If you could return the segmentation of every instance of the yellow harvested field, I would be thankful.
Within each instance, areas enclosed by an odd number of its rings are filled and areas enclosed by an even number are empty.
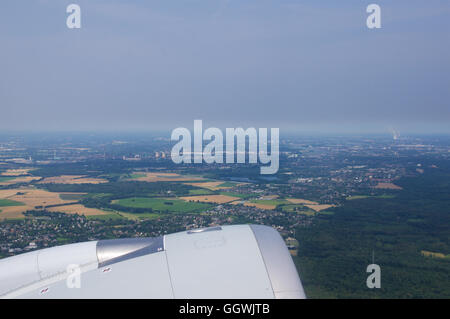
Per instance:
[[[314,205],[318,205],[319,203],[312,201],[303,199],[293,198],[287,198],[286,200],[294,204],[303,204]]]
[[[23,206],[12,206],[10,207],[2,207],[0,211],[0,220],[7,219],[13,219],[24,218],[23,211],[24,213]]]
[[[400,190],[403,188],[399,186],[392,183],[378,183],[376,187],[375,185],[375,188],[380,189],[391,189]]]
[[[257,199],[262,200],[273,200],[279,198],[279,195],[265,195],[267,196],[262,196],[259,198]]]
[[[0,198],[4,199],[8,199],[25,203],[28,207],[29,205],[32,209],[36,206],[43,206],[64,204],[70,202],[65,200],[60,199],[59,193],[55,193],[40,189],[28,188],[21,189],[20,187],[16,189],[6,190],[0,190]]]
[[[109,214],[106,212],[98,209],[92,208],[88,208],[80,204],[75,204],[71,205],[68,205],[48,208],[47,210],[51,212],[60,212],[68,214],[76,214],[88,216],[102,215]]]
[[[195,196],[179,197],[182,199],[186,201],[194,201],[216,203],[221,204],[231,202],[239,199],[240,198],[231,196],[223,195],[206,195],[204,196]]]
[[[324,204],[308,205],[309,204],[305,205],[307,207],[317,212],[327,209],[331,207],[334,207],[335,205]]]
[[[105,183],[109,182],[106,179],[96,178],[85,177],[85,175],[60,175],[62,176],[48,177],[44,179],[45,180],[38,182],[43,184],[47,183],[62,184],[96,184]]]
[[[72,202],[73,201],[69,201],[63,200],[59,197],[59,193],[54,193],[39,189],[27,188],[15,188],[17,189],[0,190],[0,199],[7,199],[23,203],[25,204],[21,206],[9,206],[1,208],[0,219],[11,218],[20,218],[25,216],[22,213],[28,210],[36,209],[37,206],[44,206],[64,204]]]
[[[0,190],[0,199],[8,199],[23,203],[25,204],[21,206],[11,206],[1,207],[0,219],[20,218],[24,217],[23,213],[28,210],[38,209],[36,207],[42,208],[46,206],[73,203],[74,201],[61,199],[59,194],[69,194],[67,193],[59,193],[49,192],[45,190],[30,188],[16,188],[18,189]],[[73,204],[69,205],[47,208],[45,209],[51,212],[61,212],[69,214],[74,214],[76,213],[87,216],[108,214],[108,213],[98,209],[84,207],[82,204]]]
[[[422,250],[421,253],[423,256],[435,258],[450,258],[450,255],[446,255],[442,253],[436,252],[434,252]]]
[[[226,186],[218,186],[224,183],[226,183],[222,181],[219,181],[215,182],[209,182],[191,183],[184,183],[184,184],[202,188],[205,188],[211,190],[215,190],[231,188],[232,187]]]
[[[194,176],[182,175],[175,173],[170,173],[148,172],[135,172],[135,174],[140,175],[145,175],[140,177],[132,178],[132,180],[137,181],[153,182],[166,181],[186,181],[199,180],[203,180],[203,178],[202,177]]]
[[[26,169],[9,169],[4,172],[1,173],[2,176],[11,176],[28,175],[29,173],[29,171],[33,170],[32,168],[28,168]]]
[[[276,208],[276,205],[263,204],[257,203],[253,203],[247,202],[243,205],[246,206],[255,207],[257,208],[269,210],[272,210]]]
[[[16,195],[17,192],[24,192],[29,188],[17,188],[13,189],[8,189],[0,190],[0,199],[8,199],[12,196]]]
[[[5,186],[14,184],[19,183],[28,183],[34,180],[36,180],[40,179],[40,177],[32,176],[21,176],[23,177],[18,177],[11,180],[3,181],[5,182],[0,182],[0,185]]]
[[[242,204],[245,206],[254,207],[267,210],[272,210],[276,208],[276,206],[274,205],[264,204],[247,202],[245,201],[235,201],[233,202],[229,203],[235,205]]]

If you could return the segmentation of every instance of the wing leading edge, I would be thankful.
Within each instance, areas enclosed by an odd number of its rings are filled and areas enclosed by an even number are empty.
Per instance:
[[[258,225],[235,225],[206,228],[181,232],[154,238],[139,238],[104,240],[67,245],[44,249],[0,260],[0,297],[5,298],[198,298],[305,298],[304,290],[294,264],[287,248],[278,232],[271,227]]]

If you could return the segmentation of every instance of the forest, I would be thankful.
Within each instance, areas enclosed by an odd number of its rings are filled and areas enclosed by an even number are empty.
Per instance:
[[[450,298],[450,170],[445,167],[431,171],[419,177],[405,177],[396,182],[404,189],[394,198],[366,198],[348,201],[341,206],[333,209],[334,215],[319,215],[313,225],[307,228],[297,228],[296,237],[300,244],[298,253],[298,257],[294,257],[307,294],[310,298]],[[369,289],[366,285],[366,267],[373,263],[381,266],[381,289]],[[423,252],[431,252],[439,254],[427,254]]]

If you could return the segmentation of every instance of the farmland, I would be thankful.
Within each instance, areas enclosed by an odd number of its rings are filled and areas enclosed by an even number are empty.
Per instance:
[[[207,182],[189,183],[186,183],[184,184],[189,185],[207,189],[214,191],[224,189],[231,188],[236,185],[234,184],[221,181],[211,181]]]
[[[8,199],[0,199],[0,207],[18,206],[20,206],[24,205],[23,203],[15,201]]]
[[[68,205],[52,207],[46,209],[47,211],[52,212],[60,212],[68,214],[76,214],[88,216],[107,215],[108,213],[104,211],[98,209],[92,208],[87,208],[80,204],[74,204],[72,205]]]
[[[133,208],[148,209],[150,213],[151,211],[162,212],[173,212],[177,213],[186,212],[198,212],[206,209],[210,207],[210,205],[204,203],[188,202],[183,200],[179,200],[167,198],[160,198],[138,197],[133,197],[113,201],[113,204],[120,206]]]
[[[70,214],[78,213],[84,215],[104,214],[104,212],[100,210],[95,210],[87,208],[82,205],[68,205],[76,202],[72,199],[64,199],[66,194],[61,194],[40,189],[29,187],[27,188],[23,188],[0,190],[0,206],[2,206],[2,211],[0,214],[0,219],[19,218],[23,218],[25,211],[46,209],[52,212],[64,212]]]
[[[440,146],[434,141],[427,155],[387,142],[355,140],[318,141],[286,142],[281,159],[280,173],[269,177],[260,175],[259,168],[252,165],[176,165],[168,158],[154,157],[155,147],[167,154],[163,140],[154,145],[146,138],[141,146],[134,137],[124,144],[111,143],[101,137],[95,148],[95,140],[88,143],[88,151],[79,151],[84,145],[73,145],[73,151],[57,145],[32,145],[31,153],[20,155],[25,159],[33,157],[29,164],[0,161],[0,215],[1,257],[11,256],[24,251],[30,242],[36,242],[39,248],[79,241],[113,238],[156,236],[189,229],[217,225],[254,223],[274,226],[286,241],[297,264],[308,297],[403,297],[448,296],[448,289],[441,284],[448,279],[448,266],[450,251],[448,247],[448,194],[449,182],[448,146]],[[386,290],[367,291],[365,268],[370,261],[375,251],[375,262],[383,266]],[[426,285],[416,283],[419,276],[423,276]],[[394,149],[400,156],[393,156]],[[11,156],[5,151],[2,156]]]
[[[377,189],[385,189],[400,190],[403,188],[399,186],[392,183],[379,183],[374,187]]]
[[[28,168],[24,169],[8,169],[0,174],[0,175],[5,176],[12,176],[29,175],[30,170],[34,170],[31,168]]]
[[[179,197],[182,199],[189,202],[199,202],[214,203],[221,204],[231,202],[239,199],[239,197],[235,197],[223,195],[208,195],[206,196],[195,196]]]
[[[145,182],[173,182],[188,181],[192,181],[203,180],[203,178],[198,176],[182,175],[175,173],[153,172],[136,172],[130,175],[129,180],[133,180]]]
[[[43,184],[50,183],[57,184],[93,184],[106,183],[109,181],[104,179],[87,177],[83,175],[62,175],[60,176],[48,177],[38,183]]]
[[[319,205],[321,204],[317,204],[315,205],[304,205],[307,207],[317,212],[328,209],[329,208],[334,207],[334,205],[325,204]]]
[[[32,181],[40,179],[39,177],[25,176],[13,177],[15,176],[0,176],[0,185],[11,185],[19,183],[28,183]]]
[[[241,204],[248,207],[253,207],[266,210],[272,210],[276,208],[276,206],[271,204],[257,203],[250,202],[244,201],[235,201],[230,204],[237,205]]]

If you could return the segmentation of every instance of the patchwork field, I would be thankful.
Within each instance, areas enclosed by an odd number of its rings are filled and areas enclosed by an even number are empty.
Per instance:
[[[336,205],[322,204],[318,204],[316,205],[304,205],[307,207],[317,212],[328,209],[328,208],[333,207]]]
[[[14,184],[19,183],[28,183],[34,180],[36,180],[40,179],[40,177],[32,176],[22,176],[18,177],[10,176],[0,176],[0,185],[5,186]]]
[[[109,180],[99,178],[95,178],[85,177],[87,175],[59,175],[61,176],[49,177],[48,177],[38,183],[43,184],[48,183],[61,184],[94,184],[107,183],[108,181]]]
[[[214,193],[210,190],[206,189],[190,189],[189,192],[190,195],[209,195]]]
[[[230,204],[237,205],[241,204],[245,206],[254,207],[267,210],[272,210],[276,208],[276,205],[266,204],[249,202],[239,200],[241,201],[235,201],[230,203]]]
[[[255,199],[257,200],[252,200],[251,201],[243,205],[250,206],[252,206],[263,209],[268,209],[272,210],[276,208],[279,204],[280,205],[288,203],[286,200],[282,199],[270,199],[266,200],[262,199]]]
[[[23,203],[8,199],[0,199],[0,207],[18,206],[21,206],[25,204]]]
[[[386,195],[377,195],[373,196],[369,195],[356,195],[347,197],[346,200],[354,200],[370,198],[377,198],[390,199],[395,198],[395,195],[388,195],[384,194]]]
[[[15,177],[11,177],[7,176],[9,177],[4,176],[0,176],[0,184],[3,183],[5,183],[11,180],[15,179]]]
[[[259,200],[274,200],[280,197],[277,195],[265,195],[267,196],[263,196],[259,197]]]
[[[208,182],[188,183],[184,183],[184,184],[208,189],[213,191],[222,189],[226,189],[231,188],[237,184],[234,184],[222,181],[215,181],[213,182]]]
[[[334,206],[334,205],[325,204],[321,204],[312,201],[300,199],[294,199],[269,199],[268,200],[262,199],[256,199],[246,201],[242,199],[230,203],[236,205],[241,204],[245,206],[249,206],[269,210],[273,210],[279,205],[284,205],[281,206],[283,211],[296,212],[307,215],[313,215],[317,212],[321,211]]]
[[[305,204],[314,205],[318,205],[319,203],[312,201],[303,199],[295,198],[287,198],[286,200],[290,202],[290,203],[297,204]]]
[[[46,208],[48,211],[55,211],[71,213],[75,213],[75,210],[78,210],[78,213],[87,215],[98,214],[96,215],[104,214],[104,212],[99,210],[94,211],[81,205],[73,205],[45,208],[47,206],[59,205],[73,203],[73,200],[66,200],[61,198],[59,193],[55,193],[40,189],[28,188],[15,188],[17,189],[0,190],[0,203],[9,203],[9,205],[1,206],[0,219],[17,218],[22,218],[25,216],[22,214],[28,210],[41,209]],[[13,203],[19,203],[17,204],[11,204]]]
[[[117,200],[113,200],[111,203],[126,207],[139,208],[146,208],[154,210],[152,211],[169,212],[194,212],[209,208],[211,206],[206,203],[188,202],[183,200],[173,199],[156,198],[138,197],[132,197],[134,198],[129,198]]]
[[[239,197],[228,196],[224,195],[207,195],[205,196],[195,196],[179,197],[182,199],[189,202],[193,201],[194,202],[201,202],[214,203],[221,204],[231,202],[239,199]]]
[[[25,211],[19,207],[2,207],[0,211],[0,221],[6,219],[19,219],[24,218],[23,212]]]
[[[450,259],[450,255],[446,255],[442,253],[437,252],[433,252],[424,250],[421,250],[421,254],[426,257],[436,258],[443,259]]]
[[[187,181],[204,180],[204,178],[197,176],[182,175],[175,173],[169,173],[149,172],[135,172],[135,173],[131,175],[130,180],[139,181],[149,182],[172,181]]]
[[[59,196],[62,200],[76,201],[81,200],[84,196],[88,194],[89,193],[81,193],[65,192],[61,192],[60,191]]]
[[[276,205],[267,204],[259,203],[246,202],[245,204],[244,202],[244,206],[247,206],[259,208],[261,209],[272,210],[276,208]]]
[[[29,168],[25,169],[9,169],[4,172],[3,171],[0,175],[5,176],[16,176],[25,175],[29,175],[29,171],[33,170],[33,168]]]
[[[72,205],[67,205],[55,207],[47,208],[48,211],[53,212],[60,212],[68,214],[76,214],[88,216],[105,215],[109,215],[110,213],[98,209],[92,208],[88,208],[80,204],[74,204]]]
[[[378,183],[375,187],[375,188],[380,189],[388,189],[399,190],[403,189],[403,188],[399,186],[392,183]]]
[[[25,203],[27,205],[34,208],[34,206],[39,206],[58,205],[68,203],[68,201],[63,200],[60,198],[58,193],[54,193],[46,191],[46,190],[30,188],[15,188],[17,189],[0,190],[0,199],[9,199]]]
[[[241,199],[249,199],[247,198],[257,197],[257,195],[253,194],[244,194],[236,192],[231,192],[223,191],[218,194],[230,196],[237,197]]]

